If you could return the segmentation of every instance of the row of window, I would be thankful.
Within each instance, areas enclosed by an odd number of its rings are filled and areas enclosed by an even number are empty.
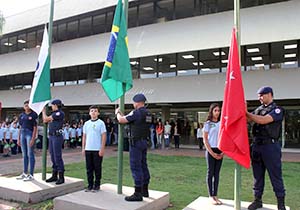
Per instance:
[[[183,76],[203,74],[209,74],[226,72],[228,60],[229,47],[225,48],[211,49],[206,50],[167,54],[130,59],[131,68],[134,79],[142,79],[168,77]],[[243,71],[256,70],[284,69],[289,68],[300,68],[300,40],[291,40],[291,41],[268,43],[264,44],[241,46],[241,63]],[[95,82],[100,82],[104,62],[86,65],[74,66],[56,69],[51,69],[51,86],[73,85]],[[31,88],[33,72],[21,74],[4,76],[0,77],[1,89],[18,89]]]
[[[128,27],[130,28],[150,24],[175,20],[189,17],[209,14],[231,10],[233,9],[233,1],[213,0],[139,0],[141,1],[130,1],[128,13]],[[109,32],[111,29],[115,6],[80,15],[62,20],[55,21],[53,25],[53,42],[58,42],[102,33]],[[40,26],[25,30],[3,35],[0,40],[0,54],[22,50],[26,50],[30,48],[39,47],[41,43],[43,34],[44,26],[40,24]],[[246,1],[241,1],[241,7],[249,7],[272,3],[281,2],[287,0],[248,0]]]

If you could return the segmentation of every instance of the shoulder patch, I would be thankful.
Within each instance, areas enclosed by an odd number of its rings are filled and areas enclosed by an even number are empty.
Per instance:
[[[281,112],[282,111],[278,108],[276,108],[275,111],[276,114],[280,114]]]
[[[134,113],[134,111],[132,111],[126,116],[132,116]]]
[[[27,118],[30,120],[32,120],[32,117],[30,116]]]
[[[56,116],[60,116],[60,112],[56,112],[55,116],[56,114]]]

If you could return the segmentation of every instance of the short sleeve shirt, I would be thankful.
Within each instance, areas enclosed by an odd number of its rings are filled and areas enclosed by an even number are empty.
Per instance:
[[[207,121],[204,126],[204,127],[203,131],[208,133],[208,141],[209,145],[213,148],[217,148],[218,146],[218,137],[220,125],[220,122],[217,122]]]
[[[282,121],[283,120],[283,116],[284,114],[282,108],[278,107],[277,107],[270,112],[268,114],[273,118],[274,122],[278,121]]]
[[[105,133],[106,133],[106,128],[105,123],[101,120],[99,119],[94,121],[90,120],[86,122],[85,123],[83,127],[83,132],[86,136],[85,145],[85,150],[88,151],[98,151],[101,149],[102,141],[102,134]]]
[[[51,115],[53,119],[54,120],[50,123],[49,124],[49,132],[52,133],[60,129],[62,129],[64,118],[65,115],[63,111],[59,110],[55,111],[54,111]]]
[[[38,115],[34,112],[33,111],[28,114],[27,115],[24,111],[20,116],[19,118],[19,122],[20,124],[22,129],[28,129],[32,131],[33,131],[34,127],[37,126],[37,121]]]

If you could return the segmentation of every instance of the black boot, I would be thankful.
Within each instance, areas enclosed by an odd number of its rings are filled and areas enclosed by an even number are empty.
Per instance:
[[[277,197],[277,204],[278,210],[286,210],[285,205],[285,198],[283,197]]]
[[[142,192],[142,196],[145,197],[149,197],[148,185],[143,185]]]
[[[56,185],[59,185],[64,183],[65,182],[64,177],[64,172],[59,172],[58,175],[59,173],[59,177],[56,183]]]
[[[255,210],[259,208],[262,208],[262,201],[261,196],[259,197],[255,197],[255,200],[248,206],[248,210]]]
[[[52,175],[48,180],[47,178],[46,182],[56,182],[58,179],[57,174],[58,176],[58,172],[56,171],[52,171]]]
[[[142,187],[135,187],[135,191],[134,194],[133,194],[130,196],[126,196],[125,199],[127,201],[131,201],[129,202],[134,201],[143,201],[142,191]]]

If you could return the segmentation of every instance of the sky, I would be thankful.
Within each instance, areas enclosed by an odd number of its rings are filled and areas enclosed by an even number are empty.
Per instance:
[[[0,0],[0,10],[4,16],[5,17],[7,17],[27,10],[41,6],[46,4],[50,4],[50,0]]]

